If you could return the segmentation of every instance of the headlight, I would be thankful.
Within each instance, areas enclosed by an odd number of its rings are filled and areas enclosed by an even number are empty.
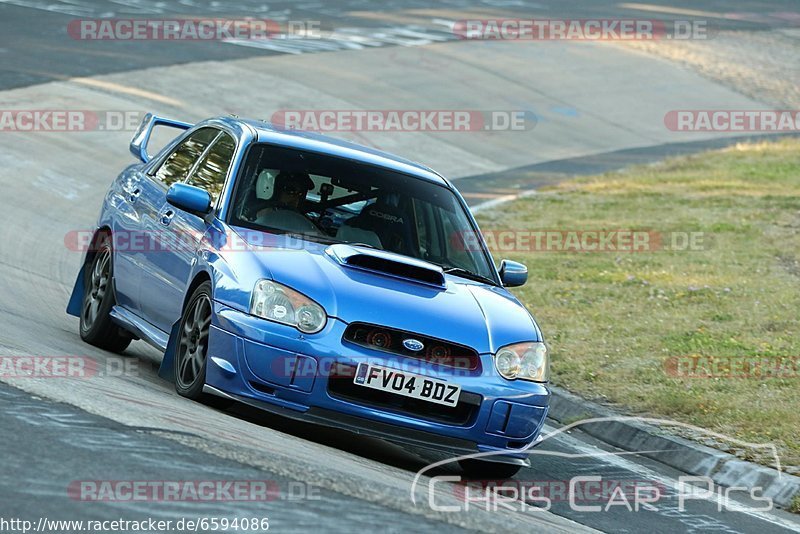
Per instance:
[[[311,334],[318,332],[324,328],[327,320],[327,316],[323,308],[318,304],[299,292],[270,280],[259,280],[256,284],[251,301],[250,314],[273,321],[295,327],[302,332]]]
[[[525,342],[504,347],[499,350],[495,356],[495,365],[500,375],[509,380],[520,379],[546,383],[549,379],[549,360],[545,344],[540,342]]]

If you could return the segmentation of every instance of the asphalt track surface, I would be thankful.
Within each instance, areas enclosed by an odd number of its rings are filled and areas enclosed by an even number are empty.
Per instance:
[[[335,429],[310,426],[236,407],[225,412],[185,401],[155,375],[160,354],[138,341],[121,357],[86,346],[77,336],[77,322],[63,311],[76,272],[78,255],[64,247],[64,234],[91,225],[109,180],[127,161],[125,140],[131,132],[74,134],[3,134],[0,181],[5,210],[0,217],[0,356],[80,355],[95,360],[104,372],[88,379],[4,379],[0,391],[3,467],[0,471],[0,518],[39,519],[166,519],[217,517],[269,517],[272,531],[353,531],[365,527],[398,532],[467,529],[577,532],[581,525],[608,532],[780,532],[800,530],[796,517],[782,512],[731,511],[716,498],[690,501],[681,512],[675,490],[680,474],[652,460],[614,450],[576,430],[549,438],[515,480],[556,487],[576,476],[601,476],[605,480],[658,484],[665,491],[655,510],[630,511],[624,505],[599,512],[580,511],[556,497],[549,512],[523,510],[521,503],[508,508],[441,513],[428,505],[427,478],[415,489],[416,504],[410,500],[415,473],[439,458]],[[409,43],[409,27],[394,21],[395,34],[387,30],[387,20],[362,16],[374,2],[233,3],[87,2],[20,1],[0,3],[1,52],[0,83],[2,108],[38,108],[41,104],[68,106],[86,96],[59,83],[78,77],[125,74],[147,68],[142,85],[177,98],[197,88],[164,89],[163,73],[192,77],[192,65],[200,61],[218,61],[221,69],[273,56],[292,56],[297,53],[225,43],[90,43],[77,42],[66,37],[66,23],[77,17],[145,17],[169,14],[240,16],[319,20],[333,28],[350,27],[383,42],[373,48],[404,48],[424,43]],[[593,172],[732,142],[731,138],[704,138],[685,143],[655,138],[648,143],[624,143],[604,152],[597,146],[539,157],[513,159],[514,143],[504,146],[510,165],[484,165],[490,172],[461,172],[463,187],[474,204],[488,191],[505,193],[581,172]],[[68,490],[77,482],[100,480],[197,481],[220,480],[269,481],[276,497],[265,502],[113,502],[76,499]],[[562,6],[555,2],[482,2],[446,1],[437,6],[452,19],[479,9],[554,17],[647,16],[607,1]],[[721,13],[788,12],[791,2],[703,2],[702,10]],[[189,97],[181,109],[193,119],[228,111]],[[723,17],[718,22],[729,27],[762,32],[779,23]],[[432,23],[424,40],[455,58],[457,43],[436,39],[447,34]],[[454,487],[439,483],[433,499],[440,504],[463,506]],[[422,2],[390,2],[380,13],[407,13],[431,7]],[[458,476],[458,469],[447,464],[425,475]],[[439,168],[459,174],[460,163],[443,158]],[[368,49],[342,52],[349,58],[385,53]],[[436,87],[405,88],[434,99]],[[421,140],[389,142],[412,151]],[[696,2],[672,3],[671,8],[700,9]],[[230,79],[225,86],[237,92],[242,81]],[[729,93],[708,86],[716,99]],[[327,61],[333,61],[342,53],[329,49]],[[113,100],[108,109],[130,109]],[[728,95],[739,106],[748,101]],[[111,96],[93,93],[98,102]],[[473,91],[486,90],[477,81]],[[321,51],[304,48],[303,55]]]
[[[414,10],[438,10],[442,16],[460,20],[481,12],[486,19],[499,10],[509,15],[575,19],[623,17],[659,19],[682,18],[703,18],[710,21],[714,28],[758,31],[787,25],[786,21],[765,16],[770,13],[791,13],[797,6],[792,0],[738,1],[713,0],[700,3],[687,0],[668,2],[670,11],[645,11],[624,7],[623,3],[610,0],[563,2],[556,0],[525,1],[503,1],[450,0],[434,3],[423,0],[388,0],[377,4],[368,0],[306,1],[288,1],[266,2],[258,0],[162,2],[156,0],[105,2],[86,0],[4,0],[0,5],[0,28],[2,32],[2,76],[0,88],[21,87],[64,77],[87,76],[204,60],[227,60],[281,53],[275,50],[234,46],[221,46],[217,43],[172,43],[168,48],[157,42],[95,42],[89,46],[68,36],[65,21],[81,18],[153,18],[165,16],[255,17],[282,22],[286,20],[320,20],[323,31],[359,27],[364,34],[387,29],[387,18],[358,16],[366,11],[375,14]],[[740,15],[709,19],[692,11]],[[440,25],[438,29],[442,38],[455,39],[450,32]],[[408,24],[414,24],[414,20],[404,20]]]

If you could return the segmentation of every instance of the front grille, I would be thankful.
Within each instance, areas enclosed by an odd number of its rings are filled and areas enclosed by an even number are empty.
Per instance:
[[[430,402],[381,391],[358,385],[353,382],[356,371],[356,366],[341,364],[336,364],[328,381],[328,392],[334,397],[411,416],[430,421],[462,426],[472,423],[480,407],[482,399],[480,395],[468,392],[462,390],[458,403],[454,408]]]
[[[372,349],[421,360],[437,365],[474,371],[480,367],[480,358],[474,349],[433,338],[403,331],[364,323],[353,323],[346,328],[343,338],[347,341]],[[409,350],[403,344],[403,340],[413,339],[422,342],[424,348],[418,351]]]

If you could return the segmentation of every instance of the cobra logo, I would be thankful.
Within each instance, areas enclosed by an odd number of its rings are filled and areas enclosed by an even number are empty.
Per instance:
[[[418,340],[410,338],[408,339],[404,339],[402,343],[405,348],[413,352],[418,352],[424,349],[424,344]]]
[[[371,216],[381,218],[385,220],[390,221],[394,223],[403,223],[402,217],[398,217],[394,215],[385,213],[384,212],[380,212],[376,210],[370,210],[369,213]]]

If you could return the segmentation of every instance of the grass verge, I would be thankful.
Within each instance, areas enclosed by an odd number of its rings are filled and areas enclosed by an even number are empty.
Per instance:
[[[617,405],[630,413],[664,416],[750,442],[776,444],[789,472],[800,473],[800,261],[800,140],[790,139],[774,143],[747,144],[608,174],[569,181],[478,215],[478,219],[496,258],[508,258],[528,264],[530,274],[528,284],[515,292],[538,319],[551,349],[553,382],[585,397]],[[637,251],[586,251],[569,238],[569,232],[633,230],[647,234],[648,245]],[[769,464],[770,458],[748,448],[690,433],[691,437],[749,459]],[[530,231],[548,231],[539,245]]]

